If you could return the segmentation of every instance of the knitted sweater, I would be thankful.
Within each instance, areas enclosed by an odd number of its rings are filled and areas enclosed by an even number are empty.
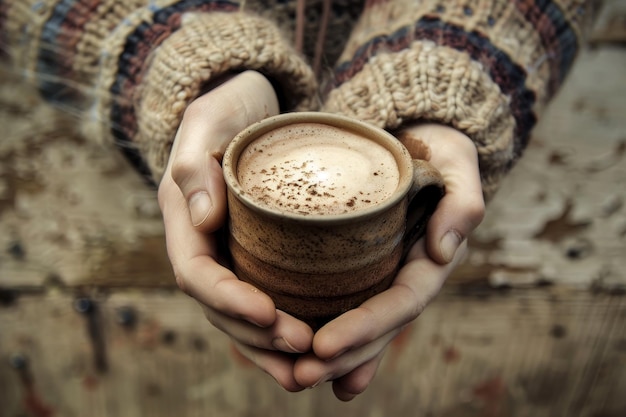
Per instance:
[[[484,193],[488,199],[525,148],[538,115],[562,83],[581,44],[581,28],[586,11],[584,1],[566,0],[307,0],[181,0],[0,0],[0,53],[37,85],[45,99],[82,111],[81,126],[89,138],[115,142],[141,172],[157,183],[163,174],[175,133],[187,104],[200,94],[208,82],[224,73],[255,69],[273,81],[282,99],[282,111],[319,110],[352,116],[391,131],[417,121],[432,121],[450,125],[466,133],[477,146]]]

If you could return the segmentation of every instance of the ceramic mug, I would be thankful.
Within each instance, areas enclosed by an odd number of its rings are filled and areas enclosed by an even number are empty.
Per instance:
[[[276,307],[306,322],[315,330],[330,320],[362,303],[390,286],[409,249],[424,234],[427,222],[444,193],[443,180],[440,173],[426,161],[412,159],[405,147],[388,132],[349,117],[317,112],[286,113],[268,118],[250,126],[237,135],[225,151],[222,166],[227,187],[229,212],[228,241],[234,271],[238,278],[253,285],[270,296]]]

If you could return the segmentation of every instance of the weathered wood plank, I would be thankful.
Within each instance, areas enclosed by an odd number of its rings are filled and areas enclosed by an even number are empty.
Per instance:
[[[152,291],[126,291],[94,295],[107,366],[97,365],[93,341],[88,331],[89,316],[77,312],[75,296],[64,292],[24,295],[0,310],[0,353],[1,415],[12,416],[26,412],[41,417],[45,409],[62,416],[172,416],[241,416],[256,415],[289,416],[415,416],[585,416],[623,416],[626,409],[626,297],[549,289],[462,295],[450,286],[411,328],[392,344],[371,388],[348,405],[333,399],[329,385],[295,394],[283,392],[270,378],[235,355],[227,338],[207,323],[195,302],[176,292]],[[20,372],[32,375],[32,399]],[[27,370],[13,369],[21,356],[29,361]]]
[[[470,258],[456,274],[457,281],[469,281],[486,277],[495,286],[527,287],[546,282],[565,286],[623,291],[626,287],[626,219],[626,120],[623,110],[626,106],[626,74],[620,68],[626,68],[626,49],[610,47],[584,51],[558,96],[544,114],[533,134],[533,139],[524,156],[505,180],[500,191],[489,205],[485,220],[474,233]]]

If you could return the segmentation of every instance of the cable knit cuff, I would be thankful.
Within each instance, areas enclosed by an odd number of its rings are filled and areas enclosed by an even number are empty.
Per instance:
[[[412,43],[410,47],[395,53],[382,53],[370,59],[357,73],[329,93],[324,110],[348,115],[386,129],[393,130],[409,122],[420,121],[432,121],[453,126],[471,137],[477,146],[480,161],[484,193],[487,198],[492,195],[515,156],[514,143],[515,118],[511,111],[510,98],[503,94],[498,86],[485,72],[483,67],[464,53],[426,41]]]
[[[366,9],[345,50],[337,67],[326,110],[349,114],[388,129],[394,129],[406,123],[422,120],[448,124],[466,133],[475,142],[479,155],[484,194],[488,198],[492,196],[504,174],[509,171],[526,147],[537,117],[564,80],[579,48],[586,12],[584,0],[555,0],[544,2],[499,0],[487,2],[464,0],[438,0],[418,2],[407,0],[391,0],[383,2],[374,2]]]
[[[102,75],[100,88],[108,91],[109,100],[100,100],[98,113],[109,118],[113,132],[119,145],[136,166],[143,167],[143,173],[157,183],[162,176],[167,163],[172,142],[186,106],[201,93],[206,83],[225,73],[247,69],[258,70],[283,88],[282,92],[291,110],[311,109],[317,88],[313,73],[306,64],[291,48],[274,25],[267,20],[240,12],[226,13],[215,12],[211,13],[188,13],[183,15],[179,22],[167,22],[178,27],[163,39],[148,33],[149,29],[158,34],[159,27],[146,29],[136,35],[145,39],[135,39],[134,55],[124,52],[118,66],[108,64],[105,68],[116,68],[115,72]]]

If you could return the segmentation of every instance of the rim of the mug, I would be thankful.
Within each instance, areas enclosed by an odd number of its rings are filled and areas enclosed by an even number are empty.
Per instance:
[[[386,130],[356,119],[337,114],[320,112],[291,112],[268,117],[249,126],[236,135],[226,148],[222,161],[222,168],[225,181],[228,188],[235,196],[239,200],[247,206],[266,215],[280,219],[311,223],[321,223],[325,224],[347,222],[367,218],[396,205],[406,196],[412,182],[412,159],[404,145]],[[274,129],[296,123],[316,123],[347,129],[378,142],[384,141],[390,147],[395,158],[404,164],[398,168],[407,172],[400,172],[400,181],[393,194],[382,203],[358,210],[335,214],[304,214],[274,209],[261,203],[244,190],[239,182],[236,172],[237,166],[233,163],[248,145],[258,138]]]

